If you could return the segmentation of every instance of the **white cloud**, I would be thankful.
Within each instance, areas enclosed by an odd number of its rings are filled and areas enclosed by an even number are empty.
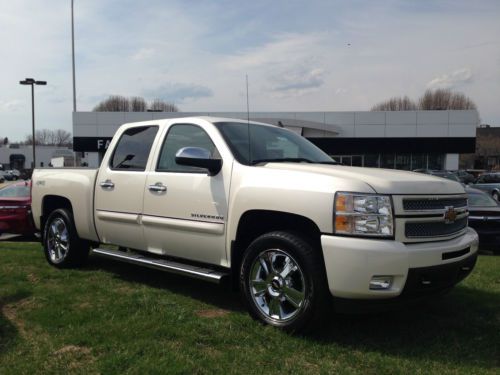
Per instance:
[[[274,83],[271,87],[272,91],[276,92],[281,96],[300,96],[316,90],[324,84],[324,70],[319,68],[309,68],[305,66],[302,66],[284,73],[274,79]]]
[[[132,59],[137,61],[150,59],[151,58],[155,56],[156,52],[156,50],[152,48],[142,48],[132,55]]]
[[[13,100],[1,101],[0,102],[0,111],[5,112],[16,112],[20,110],[22,108],[26,106],[26,103],[20,100],[14,99]]]
[[[272,41],[256,47],[243,50],[233,55],[226,58],[222,64],[229,69],[236,69],[240,70],[265,67],[266,68],[277,65],[288,64],[294,64],[294,61],[301,60],[305,57],[310,57],[319,46],[325,42],[325,35],[320,33],[300,34],[293,34],[287,33],[275,37]]]
[[[213,92],[210,88],[199,85],[178,83],[167,83],[154,88],[151,88],[144,91],[145,96],[150,99],[154,99],[158,98],[172,102],[178,103],[183,101],[212,96]]]
[[[472,81],[473,75],[471,69],[467,68],[463,68],[454,71],[448,74],[444,74],[440,76],[435,78],[427,83],[427,88],[431,89],[444,88],[448,89],[457,87]]]

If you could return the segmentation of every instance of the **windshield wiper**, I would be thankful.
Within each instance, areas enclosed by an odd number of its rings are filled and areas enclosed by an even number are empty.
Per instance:
[[[251,161],[251,165],[253,165],[266,162],[298,162],[315,163],[314,161],[304,158],[269,158],[267,159],[261,159],[253,160]]]

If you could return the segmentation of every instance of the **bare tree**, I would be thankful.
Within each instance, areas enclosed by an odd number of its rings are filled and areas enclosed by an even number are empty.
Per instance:
[[[386,101],[380,103],[372,107],[371,111],[396,111],[417,110],[417,105],[407,96],[402,97],[394,97]]]
[[[114,95],[102,101],[95,107],[94,107],[93,111],[98,112],[126,112],[130,111],[130,103],[128,99],[122,96]]]
[[[53,139],[52,132],[51,130],[47,129],[40,129],[42,130],[37,130],[35,133],[35,140],[36,144],[45,145],[51,144]]]
[[[3,145],[7,145],[9,144],[9,140],[8,137],[5,137],[2,141]]]
[[[71,133],[61,129],[54,130],[46,129],[42,129],[35,132],[35,144],[38,145],[64,146],[72,146],[72,137]],[[32,134],[26,136],[24,141],[22,142],[26,145],[33,145]]]
[[[154,99],[150,104],[149,109],[153,111],[170,112],[179,112],[178,108],[173,104],[167,102],[160,99]]]
[[[455,93],[448,89],[436,89],[435,91],[427,90],[419,100],[419,109],[424,110],[454,110],[477,109],[477,107],[473,101],[462,93],[456,92]]]
[[[130,110],[133,112],[145,112],[147,109],[147,104],[144,98],[140,97],[133,97],[129,99],[130,103]]]
[[[72,145],[72,134],[62,129],[58,129],[54,131],[53,132],[53,144],[57,146],[68,146]]]
[[[127,112],[131,111],[136,112],[144,112],[149,110],[153,111],[174,112],[179,112],[179,109],[174,104],[158,99],[153,100],[148,106],[144,98],[140,97],[135,97],[127,98],[122,96],[114,95],[104,100],[94,107],[93,111],[98,112],[111,112],[118,111]]]
[[[378,104],[372,107],[371,111],[393,111],[416,110],[456,110],[477,109],[476,105],[470,98],[465,96],[463,93],[453,92],[448,89],[438,89],[434,90],[427,90],[419,99],[417,104],[407,96],[401,97],[394,97]]]

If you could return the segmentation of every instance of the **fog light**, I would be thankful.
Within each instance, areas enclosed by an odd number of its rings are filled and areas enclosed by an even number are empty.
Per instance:
[[[373,276],[369,284],[369,289],[372,290],[385,290],[389,289],[392,285],[393,280],[393,276]]]

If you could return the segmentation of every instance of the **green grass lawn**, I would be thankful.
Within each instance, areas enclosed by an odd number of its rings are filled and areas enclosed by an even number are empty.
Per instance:
[[[47,264],[38,243],[0,242],[0,374],[70,373],[135,374],[175,373],[186,374],[222,374],[237,373],[262,375],[279,373],[332,374],[500,374],[500,257],[481,255],[474,273],[449,294],[435,302],[421,307],[380,314],[345,316],[332,314],[331,325],[314,335],[294,336],[259,324],[251,319],[243,308],[238,295],[224,287],[99,258],[91,257],[88,265],[80,270],[58,270]]]

